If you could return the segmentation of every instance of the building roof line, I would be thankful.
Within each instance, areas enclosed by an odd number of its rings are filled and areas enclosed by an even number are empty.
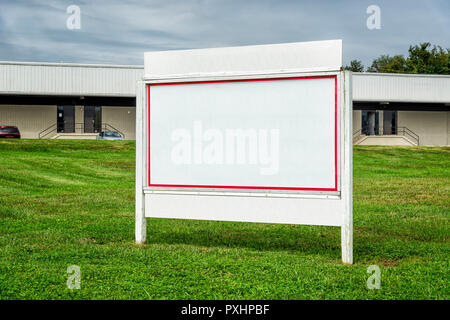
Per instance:
[[[40,62],[18,61],[0,61],[0,65],[5,65],[44,66],[67,67],[80,67],[103,68],[112,68],[135,69],[144,69],[144,65],[127,65],[105,64],[76,63],[54,62]],[[359,76],[381,76],[379,77],[387,76],[410,77],[431,77],[446,78],[450,78],[450,75],[424,74],[398,73],[389,73],[367,72],[353,72],[354,75]]]
[[[450,78],[450,75],[427,74],[421,74],[401,73],[388,73],[368,72],[353,72],[353,75],[360,76],[358,75],[365,76],[388,76],[393,77],[391,76],[408,77],[423,77]]]
[[[43,66],[66,67],[79,67],[102,68],[108,68],[131,69],[144,69],[144,66],[136,65],[122,65],[104,64],[100,64],[78,63],[67,63],[59,62],[61,63],[45,62],[33,62],[13,61],[0,61],[0,65],[12,65],[35,66]]]

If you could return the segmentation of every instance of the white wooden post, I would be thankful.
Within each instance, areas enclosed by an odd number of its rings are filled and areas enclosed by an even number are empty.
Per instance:
[[[146,141],[144,135],[144,125],[145,87],[144,82],[138,81],[137,85],[136,108],[136,179],[135,202],[135,238],[137,244],[142,244],[146,242],[146,224],[145,211],[143,187],[144,183],[144,176],[143,172],[144,166],[144,161],[143,157],[144,153],[144,141]]]
[[[344,122],[344,127],[342,131],[344,135],[344,146],[343,150],[344,154],[344,159],[343,164],[344,168],[343,172],[345,173],[342,178],[342,194],[341,194],[343,201],[343,219],[341,229],[341,238],[342,262],[346,264],[353,264],[353,212],[352,189],[352,119],[353,108],[352,103],[352,89],[351,72],[346,71],[343,73],[344,83],[344,106],[343,110]]]

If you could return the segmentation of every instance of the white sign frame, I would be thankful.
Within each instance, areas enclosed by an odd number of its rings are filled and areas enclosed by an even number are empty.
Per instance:
[[[136,116],[136,243],[146,243],[146,218],[166,218],[294,224],[337,226],[341,228],[342,261],[347,264],[353,264],[352,244],[353,240],[352,213],[352,112],[351,73],[341,70],[341,53],[341,40],[292,44],[176,51],[165,54],[159,52],[146,55],[146,75],[137,85]],[[336,77],[336,133],[337,181],[336,190],[266,190],[246,188],[204,188],[161,186],[149,186],[149,163],[149,141],[148,86],[153,84],[216,81],[292,78],[298,77]],[[277,65],[285,62],[280,55],[307,57],[308,59],[296,59],[302,61],[303,65],[299,67]],[[266,57],[264,65],[252,66],[254,70],[241,70],[255,54]],[[148,66],[154,64],[159,66],[153,74]],[[312,60],[313,69],[308,70],[308,60]],[[227,58],[238,60],[234,64],[228,62]],[[212,66],[209,70],[204,68],[205,60],[207,65]],[[201,56],[202,61],[195,61],[197,56]],[[299,62],[294,59],[292,63],[297,66]],[[305,53],[316,55],[316,59]],[[219,66],[226,60],[225,67]],[[165,73],[164,62],[168,65]],[[182,67],[177,68],[177,63],[181,63]],[[328,54],[319,54],[326,50]],[[270,59],[275,56],[280,60]]]

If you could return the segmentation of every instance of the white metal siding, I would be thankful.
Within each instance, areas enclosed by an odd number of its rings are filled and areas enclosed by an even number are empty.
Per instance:
[[[450,103],[450,76],[429,75],[391,74],[369,73],[353,73],[353,101],[371,101],[394,102],[409,102]]]
[[[10,62],[0,62],[0,94],[55,95],[90,96],[115,96],[136,97],[136,81],[142,79],[144,72],[144,68],[139,66],[96,65],[78,64],[44,63]],[[450,103],[450,76],[397,74],[363,73],[353,73],[353,101],[405,102],[444,103]]]
[[[0,62],[0,93],[5,94],[18,94],[61,95],[90,96],[117,96],[134,97],[136,94],[136,81],[141,79],[143,75],[143,67],[137,66],[82,65],[72,64],[53,64]]]

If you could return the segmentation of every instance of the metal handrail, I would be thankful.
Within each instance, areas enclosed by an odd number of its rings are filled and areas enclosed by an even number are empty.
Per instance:
[[[57,123],[55,123],[41,131],[38,135],[39,139],[42,139],[46,137],[50,134],[57,130],[58,126],[57,127]],[[117,131],[125,140],[125,134],[116,128],[111,125],[107,123],[102,123],[101,126],[101,131],[107,131],[108,129],[112,131]],[[74,123],[73,129],[74,131],[79,130],[84,132],[85,123]]]
[[[360,129],[353,132],[353,137],[358,136],[356,135],[361,135],[362,129]]]
[[[388,129],[388,130],[383,127],[379,127],[379,132],[374,135],[401,135],[406,136],[412,140],[418,145],[420,144],[420,139],[419,135],[413,132],[413,131],[406,127],[402,126],[403,127],[392,127]],[[360,136],[363,134],[362,129],[360,129],[353,132],[353,139],[354,141]]]
[[[38,138],[40,139],[44,138],[44,137],[49,135],[51,133],[57,129],[57,123],[53,123],[53,124],[40,132],[39,131]],[[49,130],[51,131],[45,132],[48,130]],[[49,129],[53,129],[51,130]]]
[[[406,127],[403,127],[403,131],[405,135],[408,135],[411,139],[415,141],[418,146],[420,142],[419,135],[418,135]]]
[[[107,123],[103,123],[102,125],[103,125],[105,130],[104,130],[105,132],[108,127],[112,129],[112,131],[117,131],[125,140],[125,134],[122,132],[118,130],[118,129]]]
[[[360,129],[353,132],[353,141],[357,140],[362,134],[362,129]]]
[[[418,135],[408,128],[407,127],[403,127],[409,134],[413,136],[418,140],[419,140],[419,135]]]

